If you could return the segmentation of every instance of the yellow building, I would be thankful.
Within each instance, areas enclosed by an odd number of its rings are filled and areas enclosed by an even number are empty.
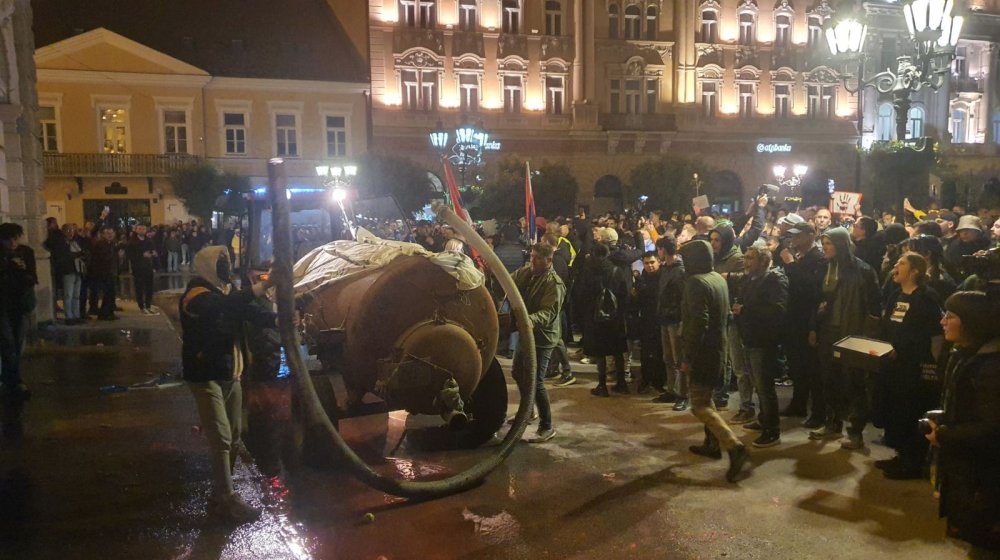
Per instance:
[[[191,14],[169,3],[140,3],[128,6],[106,0],[108,11],[93,3],[45,1],[36,6],[38,92],[47,212],[61,223],[93,221],[107,205],[118,219],[156,224],[190,218],[172,191],[169,176],[177,169],[202,158],[228,171],[251,177],[254,187],[266,185],[268,159],[278,156],[285,158],[290,187],[320,188],[315,166],[347,161],[367,150],[367,69],[328,7],[320,3],[295,1],[279,6],[257,5],[253,12],[231,17],[246,8],[245,3],[229,0],[215,2],[202,13]],[[158,20],[156,32],[150,32],[150,17]]]

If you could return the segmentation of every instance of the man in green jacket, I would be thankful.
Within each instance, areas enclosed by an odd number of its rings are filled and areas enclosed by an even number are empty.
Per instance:
[[[515,272],[513,278],[525,303],[534,335],[537,361],[535,375],[536,379],[535,400],[539,417],[539,425],[535,436],[529,439],[529,443],[540,443],[552,439],[556,433],[552,425],[550,404],[544,384],[544,378],[553,350],[561,338],[560,312],[567,288],[552,267],[554,248],[544,243],[532,245],[529,263]],[[523,397],[526,390],[526,364],[523,353],[515,350],[513,374]]]
[[[712,399],[713,390],[721,383],[725,360],[727,328],[730,313],[728,287],[721,275],[713,270],[712,248],[707,241],[695,240],[685,244],[679,250],[687,272],[682,303],[682,373],[690,376],[689,398],[692,412],[705,426],[705,441],[703,445],[688,448],[695,454],[716,459],[721,458],[721,449],[728,452],[730,465],[725,477],[731,482],[735,481],[748,456],[747,450],[718,413]]]

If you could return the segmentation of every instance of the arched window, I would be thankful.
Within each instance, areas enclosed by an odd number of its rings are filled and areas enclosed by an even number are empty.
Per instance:
[[[750,46],[754,44],[756,21],[756,17],[754,13],[750,12],[743,12],[739,14],[739,44]]]
[[[876,127],[876,139],[879,141],[889,141],[893,139],[895,127],[895,118],[893,106],[889,103],[884,103],[879,106],[878,111]]]
[[[810,15],[808,18],[808,47],[816,47],[821,45],[823,36],[823,18],[818,15]]]
[[[557,1],[550,0],[545,2],[545,35],[561,35],[562,19],[561,4]]]
[[[641,14],[640,7],[634,4],[627,7],[624,14],[625,20],[625,38],[629,40],[636,40],[640,39],[641,21],[640,22]]]
[[[793,84],[793,78],[789,73],[782,72],[775,75],[772,81],[774,88],[774,98],[773,102],[774,108],[774,114],[776,118],[789,118],[792,101],[792,97],[791,92]]]
[[[718,12],[713,9],[703,9],[701,13],[701,25],[700,42],[705,43],[716,43],[718,39]]]
[[[657,10],[655,6],[649,5],[646,10],[646,38],[649,40],[655,40],[657,33]]]
[[[951,121],[952,143],[957,144],[966,143],[966,139],[968,119],[968,113],[963,109],[954,109],[952,112]]]
[[[609,25],[608,32],[609,39],[619,39],[619,8],[617,4],[610,4],[608,10],[608,21]]]
[[[780,14],[775,17],[775,38],[774,43],[775,47],[784,48],[789,46],[790,41],[791,27],[792,23],[791,16],[786,14]]]
[[[920,107],[911,107],[908,112],[907,129],[907,139],[919,138],[924,136],[924,110]]]

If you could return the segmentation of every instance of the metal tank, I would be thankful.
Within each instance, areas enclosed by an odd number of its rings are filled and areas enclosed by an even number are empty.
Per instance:
[[[296,303],[311,353],[315,353],[328,371],[341,373],[346,388],[349,412],[360,405],[362,397],[369,392],[385,400],[390,411],[403,409],[412,413],[440,415],[452,429],[460,445],[475,446],[489,439],[504,422],[507,403],[506,383],[495,357],[498,340],[498,317],[492,297],[483,285],[469,290],[460,290],[454,277],[423,255],[400,256],[381,267],[366,270],[298,296]]]

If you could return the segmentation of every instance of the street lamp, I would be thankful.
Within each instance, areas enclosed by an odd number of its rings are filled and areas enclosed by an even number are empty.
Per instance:
[[[895,70],[887,69],[868,78],[863,77],[866,59],[863,49],[867,32],[867,25],[863,14],[852,11],[838,15],[832,25],[826,29],[826,39],[834,58],[844,63],[845,72],[841,75],[845,89],[853,94],[871,84],[880,93],[892,93],[896,119],[896,137],[901,140],[906,137],[906,127],[910,106],[910,94],[926,87],[936,90],[944,84],[964,22],[964,16],[955,14],[954,0],[909,0],[903,3],[903,11],[914,52],[897,57]],[[857,76],[850,74],[845,68],[850,64],[858,64]],[[858,116],[859,137],[862,132],[860,95],[859,97]],[[848,82],[857,79],[857,88],[851,88]]]
[[[337,204],[340,210],[343,221],[343,225],[347,227],[353,238],[354,231],[345,207],[345,203],[348,193],[348,189],[353,181],[357,174],[357,166],[353,165],[336,166],[322,165],[317,165],[315,168],[317,175],[324,181],[324,186],[329,192],[332,201]]]
[[[450,144],[451,133],[443,127],[442,122],[438,121],[436,129],[428,133],[431,144],[440,155],[458,167],[462,187],[466,186],[466,173],[468,169],[482,165],[484,161],[484,152],[495,144],[489,140],[489,134],[479,127],[468,125],[459,126],[454,131],[454,142]]]
[[[797,202],[796,211],[801,204],[803,198],[796,192],[808,170],[808,166],[801,164],[792,164],[792,175],[787,175],[788,169],[785,165],[775,164],[772,170],[775,178],[781,187],[785,187],[789,189],[789,196],[784,197],[786,202]]]

